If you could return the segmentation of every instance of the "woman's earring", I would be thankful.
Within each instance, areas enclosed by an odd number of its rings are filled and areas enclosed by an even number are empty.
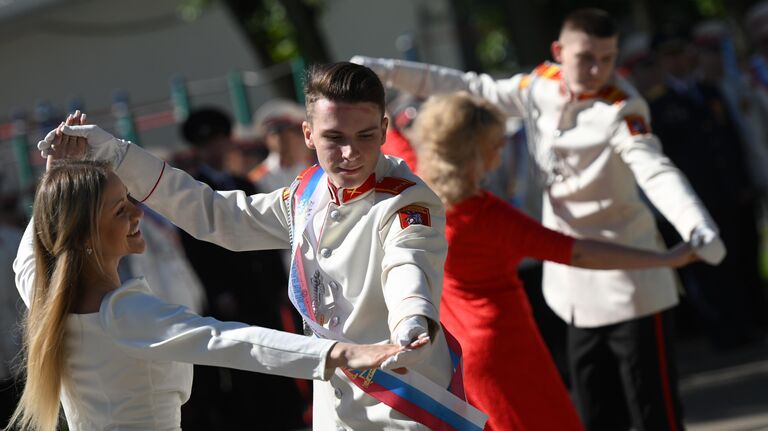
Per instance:
[[[87,247],[86,250],[87,255],[91,255],[93,251],[93,249],[89,247]]]

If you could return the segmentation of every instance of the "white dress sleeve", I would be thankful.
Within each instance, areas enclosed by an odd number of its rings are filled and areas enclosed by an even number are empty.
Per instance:
[[[30,221],[22,237],[13,266],[15,276],[16,288],[28,309],[30,302],[34,285],[35,269],[35,260],[33,248],[33,220]]]
[[[237,322],[224,322],[208,317],[202,317],[190,311],[185,307],[166,303],[152,294],[143,279],[134,279],[107,295],[102,302],[100,313],[101,324],[120,349],[130,356],[153,361],[173,361],[231,368],[297,378],[328,380],[335,370],[326,369],[326,358],[335,341],[308,337],[252,326]]]

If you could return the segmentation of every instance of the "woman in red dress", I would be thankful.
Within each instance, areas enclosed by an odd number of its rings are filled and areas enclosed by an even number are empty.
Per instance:
[[[526,257],[589,268],[641,268],[655,266],[681,266],[696,259],[691,248],[684,243],[665,253],[633,249],[613,244],[573,238],[551,230],[480,188],[481,178],[500,163],[500,151],[504,141],[504,116],[496,107],[486,100],[462,93],[433,97],[424,104],[414,125],[420,175],[441,198],[447,209],[447,237],[449,245],[441,304],[441,322],[459,341],[463,349],[465,387],[469,402],[490,416],[485,430],[583,430],[582,426],[564,385],[541,337],[517,271],[518,263]]]

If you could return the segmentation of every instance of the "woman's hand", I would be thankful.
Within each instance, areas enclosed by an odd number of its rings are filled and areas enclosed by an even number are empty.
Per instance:
[[[669,250],[665,254],[665,258],[669,260],[669,267],[678,268],[700,260],[702,259],[697,255],[694,247],[685,242],[681,242]]]
[[[56,133],[47,155],[46,159],[46,170],[50,168],[53,162],[57,160],[66,160],[71,159],[80,160],[85,159],[88,148],[87,141],[85,138],[66,135],[61,132],[64,125],[82,125],[86,124],[86,115],[78,110],[74,114],[70,114],[64,122],[62,122],[56,130]]]
[[[388,358],[398,353],[407,349],[416,349],[421,348],[428,343],[428,340],[421,339],[414,342],[407,346],[400,346],[393,344],[361,345],[339,342],[335,344],[328,354],[327,363],[328,368],[343,367],[357,369],[366,369],[377,368]],[[403,369],[396,370],[402,373]]]

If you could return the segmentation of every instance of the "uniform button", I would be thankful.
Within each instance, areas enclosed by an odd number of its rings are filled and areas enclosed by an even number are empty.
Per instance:
[[[339,426],[338,428],[337,426],[337,431],[347,431],[346,428]]]
[[[332,220],[337,221],[341,218],[341,214],[339,210],[332,210],[329,215]]]
[[[560,137],[562,134],[563,133],[562,130],[556,129],[553,134],[554,134],[555,137]]]
[[[329,286],[333,291],[337,291],[339,287],[339,285],[337,282],[333,281],[331,281],[330,283],[329,281]]]
[[[338,325],[339,321],[340,320],[338,316],[333,316],[330,321],[331,328],[332,327],[334,327]]]
[[[327,248],[324,248],[320,250],[320,253],[322,257],[326,258],[330,257],[331,253],[331,250]]]
[[[335,387],[334,394],[337,399],[341,399],[343,394],[340,388],[336,388]],[[343,429],[342,427],[341,429]]]

